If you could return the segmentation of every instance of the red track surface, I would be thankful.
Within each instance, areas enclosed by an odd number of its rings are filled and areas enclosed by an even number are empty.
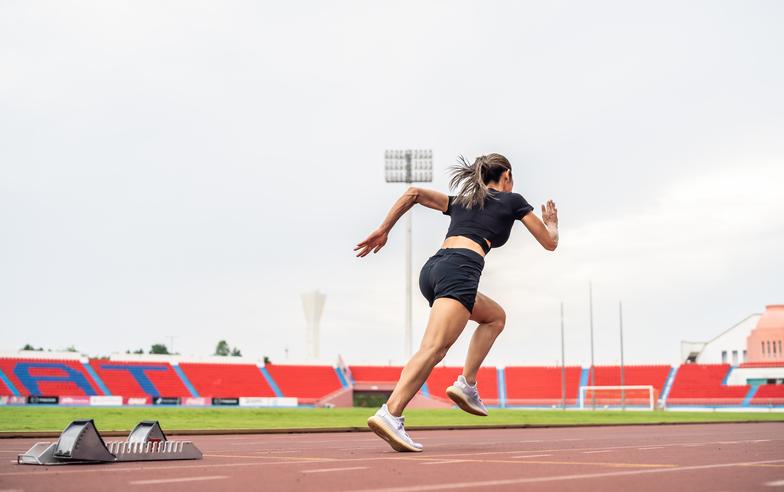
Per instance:
[[[144,490],[250,490],[343,491],[358,490],[411,491],[444,490],[592,490],[615,491],[681,490],[698,491],[738,490],[775,490],[771,485],[784,485],[784,423],[732,424],[565,428],[501,430],[423,431],[411,433],[427,447],[424,453],[403,454],[394,452],[371,433],[208,436],[189,437],[204,451],[204,460],[48,467],[15,465],[15,455],[28,449],[35,440],[27,439],[0,440],[0,488],[25,491]]]

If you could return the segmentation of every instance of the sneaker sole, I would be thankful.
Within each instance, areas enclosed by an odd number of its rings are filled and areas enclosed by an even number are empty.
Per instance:
[[[368,425],[372,431],[384,440],[395,450],[399,452],[421,452],[422,449],[410,445],[401,439],[390,429],[388,427],[380,417],[373,416],[368,419]]]
[[[473,406],[468,400],[463,392],[458,387],[450,386],[446,390],[447,396],[463,410],[468,413],[479,416],[488,416],[488,413],[480,408]]]

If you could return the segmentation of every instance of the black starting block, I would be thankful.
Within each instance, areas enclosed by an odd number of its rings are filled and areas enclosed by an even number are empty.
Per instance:
[[[31,449],[17,457],[17,464],[49,465],[144,461],[202,459],[202,452],[190,441],[170,441],[166,437],[157,421],[142,421],[131,432],[127,440],[105,442],[95,426],[94,420],[74,420],[61,434],[57,442],[53,443],[45,442],[36,443]]]

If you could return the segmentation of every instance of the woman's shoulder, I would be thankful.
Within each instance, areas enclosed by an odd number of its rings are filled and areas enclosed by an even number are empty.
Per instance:
[[[506,192],[493,190],[491,193],[498,198],[503,200],[507,200],[513,202],[519,202],[521,201],[526,202],[525,198],[519,193],[515,192]]]

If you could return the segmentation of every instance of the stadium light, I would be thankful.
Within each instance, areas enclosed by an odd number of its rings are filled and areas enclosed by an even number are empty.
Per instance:
[[[386,150],[385,155],[385,178],[387,183],[404,183],[410,186],[413,182],[432,182],[432,150]],[[411,289],[412,279],[412,210],[406,214],[406,261],[405,265],[406,275],[406,301],[404,344],[404,352],[406,357],[410,357],[412,353],[412,293]]]

